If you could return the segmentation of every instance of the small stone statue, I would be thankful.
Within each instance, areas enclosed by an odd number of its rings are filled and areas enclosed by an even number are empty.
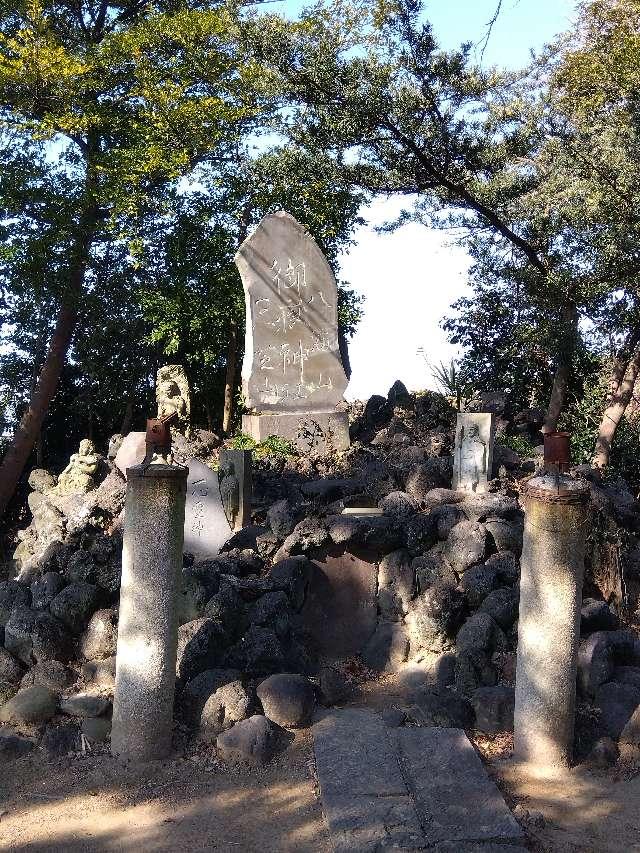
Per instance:
[[[111,436],[109,440],[108,447],[107,458],[112,461],[114,460],[124,440],[124,435],[118,433]]]
[[[167,365],[158,369],[156,387],[156,398],[158,406],[158,417],[162,418],[175,412],[179,420],[171,427],[188,438],[190,433],[190,394],[187,379],[183,368],[179,365]]]
[[[478,484],[487,476],[487,448],[485,443],[481,440],[477,423],[471,423],[468,428],[466,440],[461,443],[460,450],[460,470],[462,475],[473,491],[476,491]]]
[[[79,451],[71,455],[69,463],[59,477],[57,486],[51,491],[60,496],[85,493],[96,487],[95,476],[98,471],[100,460],[93,442],[89,439],[85,439],[80,442]]]

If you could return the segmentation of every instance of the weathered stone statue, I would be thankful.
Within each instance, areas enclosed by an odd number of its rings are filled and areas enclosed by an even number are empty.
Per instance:
[[[52,491],[55,495],[62,496],[80,494],[84,494],[96,487],[95,475],[98,473],[100,458],[96,451],[94,443],[89,439],[84,439],[80,442],[79,451],[71,455],[69,463],[59,477],[57,486]]]
[[[457,419],[454,461],[453,488],[457,490],[481,493],[486,491],[491,474],[495,428],[494,419],[492,413],[459,413]]]
[[[162,418],[174,413],[178,415],[178,420],[171,427],[188,437],[190,432],[190,395],[188,383],[183,367],[179,365],[167,365],[158,369],[156,387],[156,398],[158,406],[158,417]]]

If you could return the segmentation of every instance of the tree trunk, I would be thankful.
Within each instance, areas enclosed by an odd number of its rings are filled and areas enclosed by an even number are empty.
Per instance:
[[[235,382],[237,358],[237,323],[231,320],[227,350],[224,400],[223,423],[222,427],[223,434],[227,435],[231,427],[233,414],[233,405],[235,389]]]
[[[562,320],[564,327],[564,333],[559,354],[557,367],[555,372],[550,400],[542,429],[543,435],[557,431],[559,419],[565,404],[569,381],[572,370],[573,358],[575,350],[578,325],[578,316],[576,304],[567,301],[562,309]]]
[[[638,350],[631,361],[627,365],[621,380],[617,381],[617,387],[613,387],[620,372],[618,362],[614,367],[612,378],[612,387],[607,406],[604,412],[597,436],[592,464],[593,467],[602,470],[609,464],[611,449],[616,431],[632,397],[636,380],[640,371],[640,350]]]
[[[543,426],[542,431],[545,434],[557,431],[558,422],[566,399],[570,370],[568,364],[560,364],[556,370],[554,377],[553,385],[549,403]]]
[[[17,428],[12,441],[0,465],[0,516],[3,514],[12,496],[37,439],[46,413],[57,388],[58,383],[77,321],[78,312],[77,299],[70,299],[70,293],[61,306],[45,360],[29,404]]]
[[[70,262],[68,284],[62,299],[55,326],[44,361],[29,403],[0,466],[0,518],[3,514],[14,493],[23,470],[38,438],[44,418],[55,393],[77,322],[79,305],[83,290],[85,273],[96,222],[96,211],[91,205],[81,216]]]

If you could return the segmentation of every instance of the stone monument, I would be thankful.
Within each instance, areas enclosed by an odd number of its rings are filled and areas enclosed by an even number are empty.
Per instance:
[[[252,463],[252,452],[248,450],[234,450],[222,448],[219,454],[219,484],[221,496],[227,518],[233,529],[237,531],[251,522]]]
[[[187,485],[184,524],[184,551],[192,555],[196,562],[212,558],[218,555],[221,547],[232,536],[232,529],[225,512],[220,491],[218,473],[197,459],[188,459],[187,464],[189,471]]]
[[[491,478],[495,432],[494,416],[490,413],[458,413],[457,417],[452,488],[458,491],[480,493],[487,492],[488,482]]]
[[[348,419],[346,413],[337,409],[348,383],[339,352],[337,317],[337,284],[328,263],[313,238],[302,225],[286,212],[281,211],[263,218],[255,232],[242,244],[235,259],[243,281],[246,305],[246,339],[242,375],[245,404],[250,412],[243,416],[243,431],[259,442],[273,434],[288,439],[302,450],[323,452],[346,449],[349,445]]]

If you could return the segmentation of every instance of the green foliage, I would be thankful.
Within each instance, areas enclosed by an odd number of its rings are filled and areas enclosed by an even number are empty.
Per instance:
[[[473,386],[469,380],[468,371],[464,365],[460,365],[454,358],[448,363],[441,361],[436,364],[430,363],[424,353],[424,349],[420,348],[418,352],[422,354],[432,376],[444,394],[455,399],[457,411],[461,411],[462,400],[471,396],[473,392]]]
[[[290,441],[279,436],[273,435],[269,436],[259,443],[255,441],[252,437],[244,433],[238,433],[231,441],[231,445],[232,449],[245,450],[252,450],[256,458],[261,459],[267,457],[280,457],[297,456],[298,452],[294,444]]]
[[[535,451],[535,445],[525,436],[517,434],[511,434],[503,433],[499,435],[496,444],[510,449],[517,453],[521,458],[526,459],[532,457]]]
[[[610,365],[605,362],[601,367],[595,381],[585,388],[584,394],[579,398],[574,398],[561,420],[560,428],[571,433],[571,456],[573,464],[591,464],[595,441],[606,404],[610,371]],[[637,492],[640,488],[640,419],[637,414],[623,417],[618,427],[609,465],[606,470],[606,478],[612,480],[621,477]]]

